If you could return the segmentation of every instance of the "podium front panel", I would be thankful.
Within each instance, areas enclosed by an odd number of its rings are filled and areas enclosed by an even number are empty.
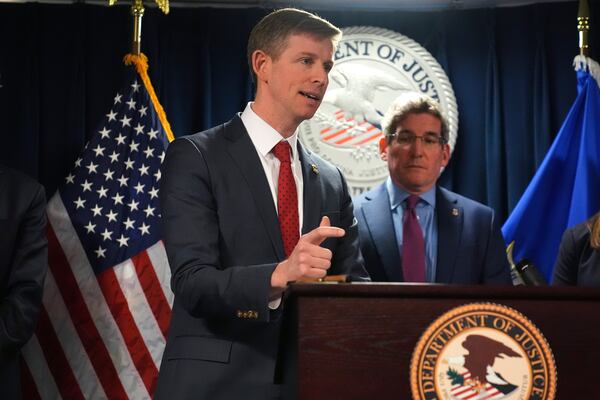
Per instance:
[[[296,332],[290,333],[288,346],[293,347],[297,358],[290,360],[295,375],[294,392],[299,399],[410,399],[410,364],[414,349],[422,335],[437,318],[451,309],[471,303],[494,303],[513,308],[527,317],[543,334],[553,352],[558,373],[557,399],[599,398],[596,387],[598,361],[600,357],[600,290],[567,288],[479,287],[438,285],[366,284],[336,285],[314,285],[292,286],[287,305],[294,310],[291,325]]]

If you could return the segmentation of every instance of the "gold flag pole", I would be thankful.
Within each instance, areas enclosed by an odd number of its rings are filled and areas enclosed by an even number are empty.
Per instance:
[[[142,18],[144,14],[144,8],[142,0],[134,0],[131,9],[131,13],[134,19],[133,31],[132,48],[132,54],[137,55],[141,55],[141,38]]]
[[[589,19],[589,8],[587,0],[579,0],[579,6],[577,20],[578,23],[577,28],[579,32],[579,40],[580,56],[587,56],[589,48],[588,39],[588,33],[590,28]]]
[[[169,141],[173,141],[174,137],[169,123],[166,117],[166,114],[156,95],[155,91],[151,83],[148,73],[148,62],[147,58],[141,51],[141,33],[142,19],[144,12],[143,0],[132,0],[131,14],[134,18],[134,29],[132,41],[132,53],[125,55],[123,60],[126,65],[134,65],[139,75],[143,82],[164,130]],[[160,9],[165,14],[169,14],[169,0],[154,0]],[[117,0],[109,0],[109,6],[116,4]]]
[[[141,38],[142,22],[142,18],[144,14],[144,9],[143,0],[133,0],[131,8],[131,13],[134,19],[133,24],[132,54],[139,56],[141,53]],[[159,8],[164,14],[168,14],[170,9],[169,6],[169,0],[154,0]],[[117,0],[109,0],[109,6],[116,4]]]

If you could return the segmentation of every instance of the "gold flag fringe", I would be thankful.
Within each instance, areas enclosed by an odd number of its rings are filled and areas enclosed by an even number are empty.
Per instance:
[[[169,142],[174,141],[174,136],[164,110],[157,97],[147,72],[148,68],[148,61],[146,55],[140,52],[140,55],[128,54],[123,59],[125,65],[134,65],[143,82],[146,89],[152,101],[154,108],[165,131]]]

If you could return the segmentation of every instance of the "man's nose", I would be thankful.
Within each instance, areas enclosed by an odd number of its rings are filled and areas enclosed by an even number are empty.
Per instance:
[[[410,150],[411,154],[416,155],[422,155],[424,150],[424,148],[423,137],[418,136],[414,136],[414,140],[410,146]]]
[[[322,67],[316,67],[314,72],[313,81],[314,83],[318,83],[323,85],[327,85],[328,81],[329,72],[326,68]]]

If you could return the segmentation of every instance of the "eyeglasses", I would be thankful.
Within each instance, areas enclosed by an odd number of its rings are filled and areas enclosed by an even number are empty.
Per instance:
[[[433,134],[427,134],[422,136],[418,136],[408,132],[400,131],[388,136],[388,141],[393,140],[401,146],[405,148],[411,147],[417,139],[420,139],[424,147],[431,149],[438,145],[443,145],[447,143],[446,139],[440,136]]]

